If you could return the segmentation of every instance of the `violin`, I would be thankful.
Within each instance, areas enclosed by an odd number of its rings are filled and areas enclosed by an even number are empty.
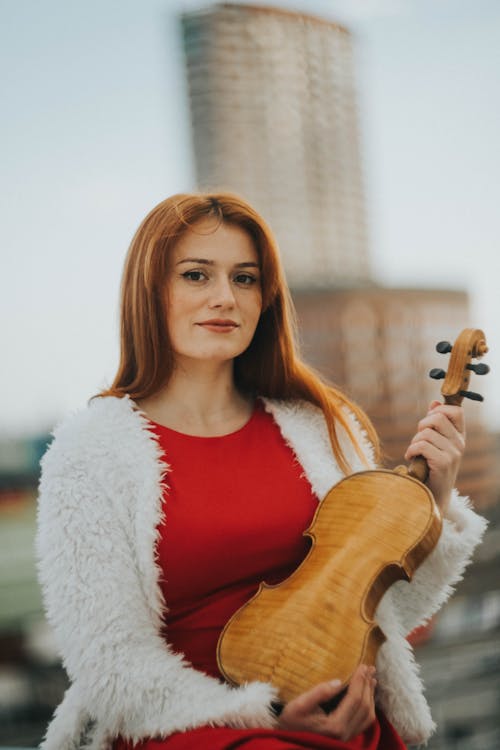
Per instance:
[[[229,682],[236,685],[253,680],[269,682],[279,689],[281,701],[287,702],[319,683],[337,677],[346,688],[358,664],[375,664],[377,652],[386,638],[374,618],[377,605],[390,586],[397,580],[409,580],[438,542],[443,520],[431,492],[424,483],[428,475],[428,467],[424,457],[416,457],[408,467],[362,471],[345,478],[332,488],[319,505],[311,524],[304,534],[311,538],[311,547],[305,559],[287,579],[276,585],[261,583],[256,594],[232,616],[225,626],[218,641],[217,658],[220,671]],[[448,370],[434,369],[429,374],[432,378],[444,380],[441,390],[445,403],[459,405],[464,398],[483,400],[479,394],[468,390],[471,373],[484,374],[490,369],[484,363],[474,364],[470,360],[482,357],[488,350],[483,332],[478,329],[464,329],[452,346],[446,341],[435,346],[439,353],[451,353]]]

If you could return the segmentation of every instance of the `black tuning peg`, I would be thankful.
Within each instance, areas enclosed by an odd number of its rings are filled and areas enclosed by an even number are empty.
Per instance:
[[[479,363],[477,364],[467,364],[466,368],[475,372],[475,373],[479,375],[483,375],[489,373],[490,369],[488,365],[484,363]]]
[[[440,341],[436,346],[436,351],[442,354],[448,353],[452,351],[452,346],[449,342],[445,341]]]
[[[471,400],[480,401],[484,401],[484,400],[483,396],[477,393],[469,391],[462,390],[461,392],[460,390],[460,395]]]
[[[439,380],[440,379],[444,379],[446,374],[444,370],[439,368],[434,368],[429,371],[429,376],[433,379]]]

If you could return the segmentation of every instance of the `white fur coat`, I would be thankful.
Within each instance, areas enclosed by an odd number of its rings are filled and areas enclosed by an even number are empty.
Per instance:
[[[133,739],[168,734],[208,724],[250,728],[275,726],[269,703],[278,698],[272,685],[254,682],[235,689],[192,668],[181,655],[173,652],[160,634],[165,605],[158,583],[160,572],[155,559],[156,528],[161,518],[162,494],[168,483],[168,466],[162,463],[160,450],[147,422],[129,397],[95,399],[87,409],[70,417],[54,431],[55,438],[42,461],[37,542],[39,572],[46,608],[71,684],[48,729],[42,750],[109,749],[117,734]],[[411,583],[397,582],[386,594],[378,607],[377,618],[388,639],[378,653],[378,703],[407,743],[425,742],[434,726],[405,634],[427,620],[443,603],[460,577],[484,531],[485,521],[474,513],[466,500],[455,494],[436,549],[418,570]],[[332,455],[323,414],[309,403],[264,401],[303,468],[316,495],[321,498],[343,477]],[[344,434],[343,445],[355,469],[363,468]],[[372,448],[363,440],[368,457]]]

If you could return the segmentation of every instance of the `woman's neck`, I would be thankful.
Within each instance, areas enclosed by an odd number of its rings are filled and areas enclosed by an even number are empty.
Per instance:
[[[217,367],[202,363],[195,367],[187,367],[183,365],[177,365],[169,382],[165,388],[150,397],[137,401],[138,405],[148,418],[158,423],[187,434],[203,436],[213,436],[226,434],[235,431],[244,425],[252,413],[253,405],[250,399],[243,396],[236,388],[233,378],[232,362]]]

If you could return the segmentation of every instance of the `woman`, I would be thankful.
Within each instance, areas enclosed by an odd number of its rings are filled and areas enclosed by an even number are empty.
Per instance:
[[[298,359],[294,343],[291,308],[274,238],[263,220],[244,200],[230,193],[176,195],[160,203],[144,220],[131,243],[122,281],[121,362],[112,386],[90,402],[89,408],[60,424],[42,465],[37,546],[46,606],[72,684],[56,712],[42,747],[46,750],[94,749],[188,750],[196,747],[224,750],[235,747],[276,750],[307,748],[391,750],[426,740],[434,727],[405,635],[432,615],[450,594],[450,586],[459,579],[486,524],[452,488],[465,442],[462,410],[434,402],[419,426],[405,457],[426,456],[430,469],[429,485],[444,516],[443,531],[437,547],[408,584],[396,583],[381,601],[376,616],[388,639],[379,652],[376,678],[372,667],[359,666],[340,705],[328,714],[320,706],[340,692],[334,676],[278,710],[279,696],[271,684],[253,683],[235,688],[222,681],[215,658],[217,639],[226,621],[255,591],[260,581],[276,582],[285,578],[308,553],[303,531],[309,525],[318,501],[347,473],[374,465],[378,440],[366,415],[337,390],[328,386]]]

